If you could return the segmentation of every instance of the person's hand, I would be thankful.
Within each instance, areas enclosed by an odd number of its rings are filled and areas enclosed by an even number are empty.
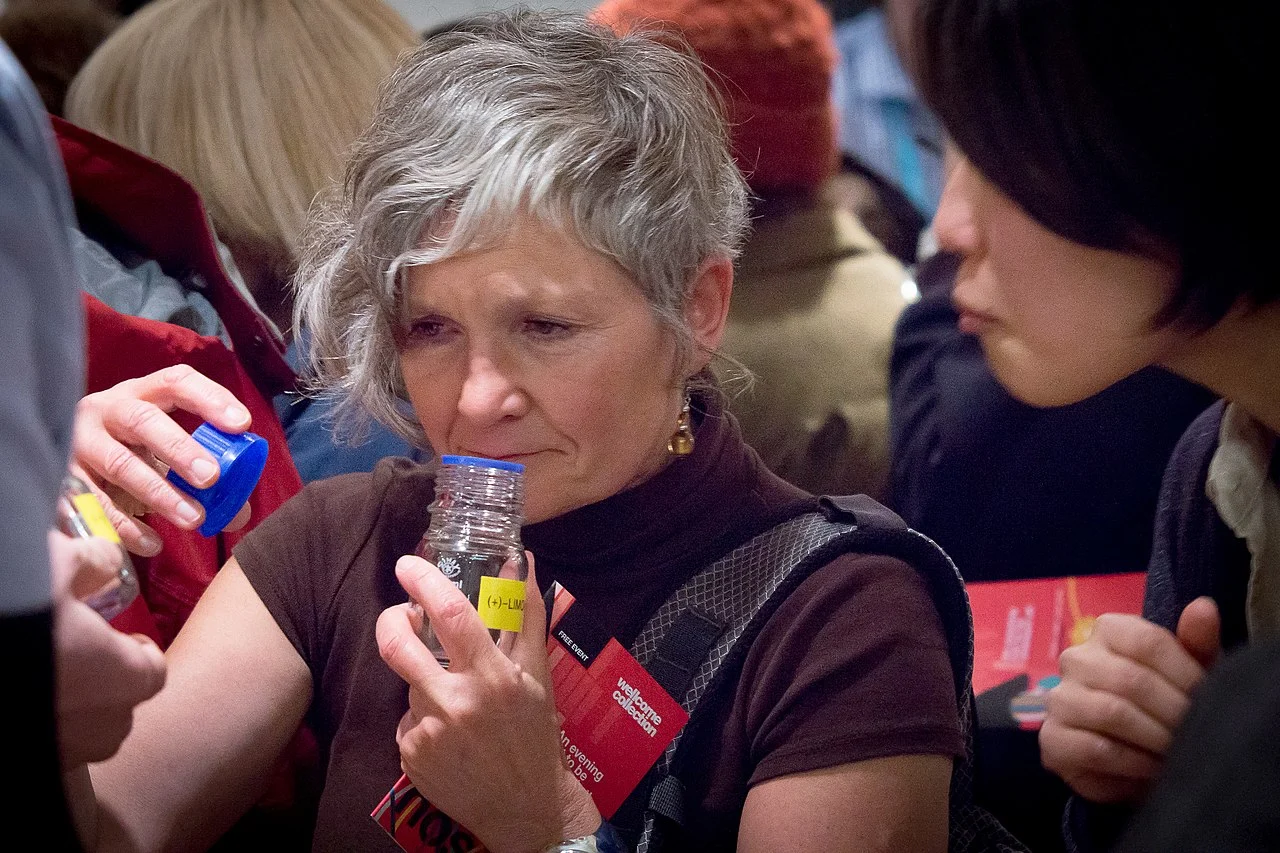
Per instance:
[[[74,539],[53,531],[49,536],[55,607],[54,645],[56,682],[55,704],[60,755],[66,769],[104,760],[114,754],[131,729],[133,708],[158,692],[165,681],[165,656],[148,637],[121,634],[79,599],[109,583],[119,570],[121,555],[117,544],[98,538]]]
[[[409,686],[409,710],[400,721],[397,736],[404,771],[424,798],[471,831],[493,853],[536,851],[564,839],[589,835],[599,827],[600,815],[589,795],[567,768],[563,754],[547,663],[545,618],[530,556],[523,627],[507,656],[498,649],[476,611],[457,587],[427,561],[406,555],[395,567],[400,583],[425,612],[451,662],[446,671],[417,636],[422,620],[410,603],[389,608],[378,617],[377,638],[381,657]]]
[[[1135,615],[1108,614],[1100,617],[1086,642],[1063,651],[1060,660],[1063,681],[1047,695],[1046,718],[1039,734],[1043,765],[1063,779],[1074,791],[1089,800],[1105,803],[1135,802],[1143,799],[1160,768],[1174,732],[1187,711],[1192,693],[1220,652],[1220,620],[1215,602],[1204,596],[1190,603],[1183,611],[1175,634]]]
[[[169,467],[193,485],[202,488],[213,485],[219,472],[216,460],[167,414],[177,409],[189,411],[228,433],[241,433],[251,425],[250,413],[227,389],[186,365],[174,365],[140,378],[127,380],[103,391],[84,396],[77,406],[73,431],[72,470],[89,484],[101,499],[108,517],[129,550],[142,556],[153,556],[162,548],[159,535],[135,516],[155,511],[182,529],[195,529],[204,519],[203,507],[169,483],[163,475]],[[247,503],[226,530],[237,530],[249,521],[249,508]]]

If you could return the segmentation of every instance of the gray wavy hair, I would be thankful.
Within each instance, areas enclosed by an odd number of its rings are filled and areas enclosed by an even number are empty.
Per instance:
[[[636,281],[685,359],[694,347],[683,311],[700,265],[716,257],[736,258],[747,227],[747,188],[731,156],[721,105],[693,52],[669,33],[619,33],[575,15],[518,10],[474,19],[462,27],[431,38],[403,60],[385,84],[372,124],[357,141],[344,180],[313,212],[297,275],[295,327],[310,334],[309,369],[312,390],[335,400],[343,430],[357,436],[369,415],[413,442],[425,445],[425,435],[407,407],[397,355],[405,267],[436,262],[496,242],[519,215],[529,213],[615,261]]]

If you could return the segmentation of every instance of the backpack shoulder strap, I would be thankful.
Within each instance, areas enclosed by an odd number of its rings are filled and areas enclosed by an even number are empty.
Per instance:
[[[688,683],[671,694],[691,713],[730,650],[748,629],[753,619],[782,586],[792,586],[794,572],[822,547],[850,528],[848,524],[829,522],[821,513],[811,512],[787,520],[753,538],[690,578],[653,614],[632,645],[631,652],[646,669],[662,671],[673,643],[669,638],[689,632],[697,623],[715,627],[715,638],[689,674]]]
[[[745,542],[689,579],[654,613],[630,648],[633,655],[690,714],[689,724],[672,741],[644,781],[611,819],[639,852],[658,849],[654,819],[677,824],[683,823],[683,786],[670,771],[672,761],[691,729],[703,726],[700,700],[720,679],[735,677],[758,631],[796,585],[843,550],[836,541],[854,526],[845,519],[831,520],[825,512],[811,511],[782,522]]]
[[[986,851],[1023,853],[1026,849],[989,814],[972,804],[974,704],[972,690],[973,627],[964,584],[953,562],[931,539],[909,528],[899,517],[867,496],[821,498],[818,511],[802,514],[763,532],[704,569],[679,588],[650,619],[630,650],[640,663],[670,679],[663,684],[690,714],[689,722],[666,749],[647,778],[618,813],[624,818],[644,814],[635,844],[636,853],[655,853],[662,848],[663,836],[684,823],[682,775],[689,752],[684,745],[696,741],[712,716],[711,702],[700,702],[706,694],[718,695],[721,682],[739,677],[740,669],[759,631],[791,592],[810,575],[842,554],[853,552],[884,554],[902,559],[920,571],[941,618],[950,655],[965,753],[954,765],[950,795],[950,849],[955,853]]]

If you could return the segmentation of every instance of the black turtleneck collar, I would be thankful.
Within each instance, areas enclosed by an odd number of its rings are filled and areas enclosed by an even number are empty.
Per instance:
[[[689,457],[675,459],[647,481],[594,504],[522,529],[524,546],[534,553],[542,587],[557,579],[583,603],[611,614],[615,635],[626,644],[652,611],[693,573],[753,535],[815,503],[813,499],[769,472],[742,440],[736,422],[711,394],[695,400],[695,449]]]

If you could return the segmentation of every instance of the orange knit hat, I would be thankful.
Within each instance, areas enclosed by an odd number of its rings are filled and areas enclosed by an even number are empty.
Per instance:
[[[817,0],[604,0],[591,16],[621,33],[651,25],[680,33],[696,51],[725,100],[736,161],[753,189],[816,188],[834,172],[837,163],[836,120],[829,89],[837,58],[830,16]]]

